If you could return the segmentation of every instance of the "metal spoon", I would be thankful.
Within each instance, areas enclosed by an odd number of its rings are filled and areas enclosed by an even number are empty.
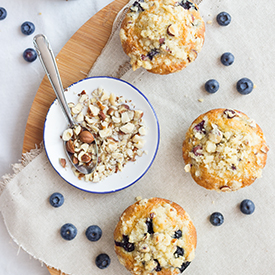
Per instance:
[[[33,39],[33,43],[36,49],[38,56],[45,71],[48,77],[62,110],[69,125],[69,128],[74,128],[80,124],[75,122],[72,116],[69,108],[66,101],[63,87],[58,69],[55,59],[54,55],[49,42],[45,35],[41,34],[37,34]],[[96,154],[96,159],[88,165],[82,165],[74,164],[72,158],[72,154],[67,151],[66,147],[66,143],[64,140],[64,147],[66,154],[69,159],[71,163],[80,173],[84,174],[88,174],[92,173],[95,169],[97,165],[98,159],[98,150],[95,138],[92,143],[94,146],[94,150]],[[85,131],[89,131],[93,135],[89,130],[80,125]]]

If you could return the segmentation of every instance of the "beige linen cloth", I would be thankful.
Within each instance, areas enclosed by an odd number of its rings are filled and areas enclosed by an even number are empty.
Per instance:
[[[119,263],[113,249],[113,232],[120,215],[126,207],[135,202],[136,195],[145,198],[157,196],[172,200],[181,205],[190,215],[197,229],[198,240],[195,258],[184,274],[200,275],[229,274],[275,274],[274,262],[275,250],[275,195],[274,172],[275,163],[274,150],[274,134],[275,118],[274,111],[275,33],[272,28],[275,24],[275,17],[271,15],[275,8],[275,4],[252,0],[248,1],[230,0],[204,0],[200,5],[200,11],[206,23],[206,38],[204,47],[196,60],[181,72],[165,76],[151,74],[142,69],[133,72],[127,64],[130,59],[122,52],[117,30],[122,14],[118,15],[111,38],[89,75],[109,75],[122,78],[139,88],[147,97],[156,111],[161,126],[161,141],[157,156],[152,166],[143,178],[129,188],[116,193],[100,195],[87,193],[78,190],[63,181],[52,168],[42,148],[25,155],[24,163],[15,165],[16,175],[4,177],[1,184],[0,208],[8,230],[14,241],[36,259],[65,273],[77,275],[104,274],[129,274],[127,270]],[[186,131],[193,120],[202,113],[217,107],[235,108],[245,113],[252,118],[261,126],[270,148],[266,167],[263,171],[263,176],[250,186],[233,193],[217,193],[198,186],[184,170],[181,147]],[[67,222],[73,223],[78,229],[78,236],[70,242],[62,240],[59,233],[60,227]],[[255,87],[250,95],[240,95],[235,88],[236,82],[243,77],[247,77],[254,81]],[[89,242],[85,236],[86,227],[93,224],[99,225],[103,231],[103,237],[97,242]],[[103,251],[111,257],[111,265],[104,270],[97,269],[94,258]],[[247,198],[254,201],[256,209],[251,216],[240,213],[239,205],[242,200]],[[61,192],[66,200],[62,207],[55,209],[48,202],[49,195],[57,191]],[[218,79],[221,89],[215,94],[207,94],[202,86],[210,78]],[[229,26],[221,27],[216,22],[215,17],[221,10],[231,13],[232,21]],[[218,227],[211,226],[208,216],[215,211],[220,211],[225,217],[224,225]],[[234,65],[225,68],[219,61],[221,54],[228,51],[235,55]]]

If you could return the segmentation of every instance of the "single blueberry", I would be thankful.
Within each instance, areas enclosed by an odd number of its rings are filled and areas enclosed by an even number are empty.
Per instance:
[[[204,128],[205,120],[202,120],[201,122],[194,126],[194,130],[201,133],[205,134],[206,133],[206,129]]]
[[[211,214],[210,219],[211,224],[215,226],[219,226],[223,224],[224,220],[224,218],[222,214],[218,212],[215,212]]]
[[[96,225],[92,225],[87,228],[86,233],[85,231],[86,236],[88,239],[89,240],[95,242],[93,241],[97,241],[101,238],[102,234],[102,231],[100,227]]]
[[[24,22],[21,26],[21,32],[26,35],[31,35],[35,30],[35,25],[31,22],[28,21]]]
[[[216,18],[217,21],[219,25],[224,26],[226,26],[230,24],[231,20],[231,16],[226,12],[222,12],[218,14]]]
[[[61,228],[60,233],[63,239],[68,240],[68,241],[74,239],[76,237],[77,233],[77,229],[74,225],[70,223],[68,223],[64,224]]]
[[[237,90],[240,94],[245,95],[246,95],[252,92],[254,83],[249,79],[247,78],[243,78],[239,80],[236,85]]]
[[[23,53],[23,58],[28,62],[32,62],[36,60],[37,56],[37,54],[35,50],[31,48],[27,48]]]
[[[109,256],[107,254],[103,253],[101,254],[100,254],[96,257],[95,262],[97,267],[101,269],[104,269],[108,267],[111,261]]]
[[[234,110],[230,109],[225,109],[223,113],[225,114],[228,119],[231,119],[237,116],[237,114]]]
[[[143,1],[135,1],[130,9],[132,12],[137,12],[135,11],[140,12],[144,11],[144,10],[140,4],[139,2],[145,2]]]
[[[123,248],[125,251],[130,252],[134,251],[135,247],[134,243],[130,243],[129,241],[129,237],[125,235],[123,235],[123,238],[121,242],[115,241],[115,245]]]
[[[222,54],[221,59],[221,63],[226,66],[229,66],[233,64],[234,60],[234,55],[229,52],[224,52],[226,53]]]
[[[7,12],[5,8],[1,7],[0,8],[0,20],[4,20],[6,18],[7,14]]]
[[[241,212],[247,215],[249,215],[253,213],[255,209],[255,205],[254,204],[251,200],[247,199],[246,199],[242,201],[240,205],[240,208]]]
[[[173,238],[174,238],[178,239],[182,237],[182,231],[181,230],[177,230],[175,233]]]
[[[191,8],[195,8],[193,9],[197,10],[196,6],[191,2],[190,2],[187,0],[181,0],[183,1],[179,2],[179,5],[183,7],[184,9],[189,10]]]
[[[56,192],[52,194],[49,199],[50,204],[54,207],[56,207],[56,208],[61,206],[62,204],[63,206],[64,200],[64,196],[60,193]]]
[[[154,270],[158,272],[162,270],[162,266],[161,268],[159,261],[156,259],[153,260],[157,263],[157,265]]]
[[[161,52],[157,49],[153,49],[146,55],[148,56],[150,60],[152,60],[154,56],[160,53]]]
[[[189,266],[191,262],[187,261],[185,263],[184,261],[179,269],[180,269],[180,272],[182,272]]]
[[[219,84],[217,80],[213,79],[208,80],[205,84],[205,89],[208,93],[212,93],[212,94],[217,92],[219,88]]]
[[[148,218],[147,218],[146,222],[145,222],[147,226],[147,232],[150,234],[154,234],[153,226],[153,222],[152,219]]]
[[[178,246],[177,247],[177,248],[175,252],[174,253],[175,258],[177,258],[181,256],[184,256],[184,249]]]

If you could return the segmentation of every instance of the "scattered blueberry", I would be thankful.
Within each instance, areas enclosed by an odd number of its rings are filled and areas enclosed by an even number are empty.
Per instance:
[[[5,8],[1,7],[0,8],[0,20],[4,20],[6,18],[7,14],[7,12]]]
[[[205,89],[208,93],[212,93],[212,94],[217,92],[219,88],[219,84],[217,80],[213,79],[208,80],[205,84]]]
[[[224,26],[226,26],[230,24],[231,20],[231,16],[226,12],[222,12],[218,14],[216,18],[217,21],[219,25]]]
[[[255,205],[254,204],[251,200],[247,199],[246,199],[242,201],[240,205],[240,209],[243,214],[249,215],[253,213],[255,209]]]
[[[60,193],[56,192],[52,194],[49,199],[50,204],[54,207],[56,207],[56,208],[61,206],[64,202],[64,196]]]
[[[109,256],[107,254],[103,253],[101,254],[99,254],[96,258],[95,262],[97,267],[101,269],[104,269],[108,267],[111,261]]]
[[[24,22],[21,26],[21,32],[26,35],[31,35],[35,30],[35,25],[31,22],[28,21]]]
[[[35,50],[31,48],[27,48],[23,53],[23,58],[28,62],[32,62],[36,60],[37,56],[37,54]]]
[[[228,52],[224,52],[226,53],[222,54],[221,59],[221,63],[226,66],[229,66],[233,64],[234,60],[234,55]]]
[[[253,83],[250,79],[246,78],[241,78],[243,79],[240,79],[237,83],[236,87],[238,92],[243,95],[246,95],[252,92],[253,88]]]
[[[215,212],[211,214],[210,219],[211,224],[215,226],[219,226],[223,224],[224,220],[224,218],[222,214],[218,212]]]
[[[61,228],[60,233],[63,239],[68,240],[68,241],[71,240],[75,238],[77,234],[77,229],[74,225],[70,223],[68,223],[64,224]]]
[[[102,231],[100,227],[96,225],[93,225],[88,227],[85,233],[87,238],[89,239],[87,240],[93,241],[97,241],[101,238],[102,234]]]

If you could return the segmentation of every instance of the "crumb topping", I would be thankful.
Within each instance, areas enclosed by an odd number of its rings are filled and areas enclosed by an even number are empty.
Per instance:
[[[197,6],[190,1],[182,0],[183,1],[167,0],[158,1],[148,0],[142,1],[135,1],[126,16],[126,23],[120,32],[120,36],[122,43],[129,39],[136,40],[136,45],[131,46],[131,51],[129,55],[131,58],[131,63],[134,70],[142,66],[147,70],[151,70],[156,62],[160,65],[163,61],[168,66],[174,63],[179,63],[184,60],[187,64],[195,59],[202,46],[204,41],[204,36],[200,35],[198,30],[204,28],[204,23],[199,14]]]
[[[265,145],[262,151],[258,148],[262,141],[262,137],[255,131],[256,127],[256,123],[239,112],[231,109],[226,109],[214,120],[209,121],[207,115],[203,117],[201,121],[191,126],[191,137],[189,141],[192,145],[189,155],[191,159],[191,163],[186,164],[185,171],[189,172],[194,168],[196,177],[200,177],[202,173],[202,169],[206,169],[208,173],[212,174],[224,179],[225,185],[221,187],[221,191],[229,191],[239,189],[242,185],[242,177],[251,177],[251,171],[256,179],[261,177],[262,171],[264,164],[262,161],[263,155],[267,153],[268,149]],[[228,177],[231,182],[225,182]]]
[[[135,246],[135,250],[128,252],[133,254],[134,262],[134,266],[144,268],[145,272],[135,274],[151,274],[164,268],[180,269],[184,263],[192,261],[194,257],[194,249],[189,255],[185,255],[186,237],[189,220],[183,220],[178,214],[176,209],[172,207],[169,203],[164,203],[166,204],[155,206],[147,217],[133,217],[130,219],[125,220],[124,216],[121,217],[122,223],[122,231],[123,236],[127,236],[127,241]],[[138,207],[142,206],[144,209],[147,207],[148,199],[143,199],[138,202]],[[128,227],[132,228],[130,232]]]

